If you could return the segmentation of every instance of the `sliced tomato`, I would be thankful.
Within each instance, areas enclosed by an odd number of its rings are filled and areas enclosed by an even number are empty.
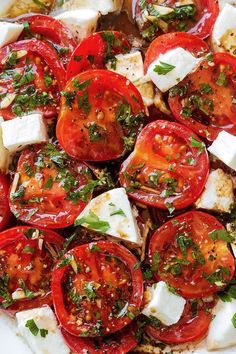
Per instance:
[[[222,53],[217,53],[212,57],[211,61],[203,61],[195,71],[187,76],[184,80],[170,91],[169,100],[170,107],[176,119],[185,125],[193,129],[195,132],[211,141],[215,139],[221,130],[225,130],[232,134],[236,135],[236,85],[235,81],[236,75],[236,58],[228,54]]]
[[[176,324],[169,326],[165,326],[161,324],[157,327],[150,325],[146,326],[146,331],[149,336],[158,341],[169,344],[178,344],[192,342],[200,339],[204,337],[209,327],[210,323],[212,319],[212,315],[210,309],[204,304],[193,301],[191,302],[187,302],[182,316],[180,320]],[[209,304],[209,305],[211,309],[211,304]]]
[[[91,197],[91,188],[89,189],[87,185],[88,181],[91,176],[88,168],[84,164],[70,160],[64,152],[55,145],[51,144],[37,145],[33,148],[24,150],[19,159],[15,178],[20,180],[14,179],[13,184],[15,191],[11,189],[10,198],[10,208],[14,215],[20,220],[24,222],[42,227],[53,228],[62,228],[73,224],[75,219],[87,204]],[[16,180],[17,186],[14,185]]]
[[[10,217],[10,211],[8,198],[9,188],[9,182],[6,176],[2,174],[0,174],[0,231],[2,231],[7,225],[9,221]]]
[[[177,217],[166,223],[155,232],[150,242],[149,251],[149,259],[157,279],[162,279],[172,286],[185,298],[200,298],[208,296],[218,291],[230,281],[234,274],[235,270],[235,263],[226,241],[223,241],[226,232],[222,224],[219,223],[217,219],[210,215],[202,212],[191,211]]]
[[[211,33],[214,24],[219,12],[217,1],[213,0],[194,0],[191,4],[183,5],[178,1],[174,0],[168,0],[163,2],[159,5],[156,0],[137,0],[135,12],[135,19],[143,38],[150,40],[152,40],[159,35],[163,33],[180,31],[192,33],[202,39],[207,38]]]
[[[56,52],[48,43],[33,39],[31,40],[24,40],[11,44],[0,49],[0,114],[6,120],[37,110],[43,113],[44,117],[52,117],[58,113],[60,95],[59,91],[64,87],[65,81],[65,71],[63,66],[58,59]]]
[[[68,80],[82,72],[87,70],[96,69],[105,69],[105,65],[109,60],[115,67],[115,55],[127,53],[131,50],[131,46],[123,33],[116,31],[104,31],[100,32],[94,33],[82,41],[75,50],[72,55],[67,69],[67,80]]]
[[[1,252],[0,263],[0,285],[1,289],[0,296],[0,304],[1,308],[13,313],[18,311],[41,306],[45,304],[52,305],[51,289],[50,286],[52,270],[62,248],[64,240],[60,235],[52,231],[41,229],[35,229],[25,226],[19,226],[4,231],[0,233],[0,248]]]
[[[76,336],[94,337],[107,335],[120,330],[131,322],[139,312],[142,303],[143,291],[143,286],[142,271],[133,266],[138,262],[136,258],[131,252],[121,245],[108,241],[101,241],[79,246],[73,249],[66,254],[53,270],[52,283],[52,291],[55,310],[60,323],[66,331]]]
[[[179,124],[166,121],[156,121],[147,125],[142,131],[138,137],[134,150],[128,158],[124,161],[120,171],[120,182],[123,187],[127,188],[130,197],[144,204],[164,209],[168,209],[171,213],[176,209],[184,208],[190,205],[198,198],[202,191],[206,182],[209,171],[209,166],[208,155],[206,151],[205,146],[193,132],[187,128]]]
[[[61,145],[68,154],[72,157],[80,160],[95,161],[102,161],[115,159],[121,156],[128,150],[132,149],[136,136],[143,124],[145,108],[140,94],[136,87],[124,77],[108,70],[91,70],[80,74],[66,84],[67,85],[62,95],[61,107],[56,130],[57,137]]]
[[[68,63],[70,57],[77,45],[77,43],[71,32],[69,28],[60,21],[50,16],[39,14],[32,15],[31,14],[24,16],[17,19],[17,22],[24,24],[24,28],[23,37],[25,38],[34,37],[46,40],[50,43],[57,52],[60,59],[65,65]]]

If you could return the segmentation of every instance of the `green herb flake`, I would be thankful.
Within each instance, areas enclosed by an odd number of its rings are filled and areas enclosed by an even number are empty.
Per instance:
[[[98,232],[102,233],[106,233],[110,228],[110,224],[107,222],[99,219],[97,215],[91,211],[90,210],[89,214],[75,221],[75,226],[79,226],[83,224],[85,224],[92,229],[93,229]]]
[[[126,217],[124,216],[126,216],[123,210],[121,209],[119,209],[114,211],[109,215],[111,216],[118,215]]]
[[[197,148],[198,150],[198,151],[197,155],[199,156],[205,149],[205,144],[202,142],[198,140],[194,137],[192,136],[190,139],[191,148],[192,147]]]
[[[153,70],[153,71],[159,75],[165,75],[169,73],[170,72],[175,69],[175,66],[164,62],[160,61],[158,66],[157,64]]]

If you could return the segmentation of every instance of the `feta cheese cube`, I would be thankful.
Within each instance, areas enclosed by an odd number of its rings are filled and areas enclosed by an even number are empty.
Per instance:
[[[219,133],[219,134],[212,144],[207,150],[211,153],[228,166],[234,170],[236,170],[236,136],[232,135],[225,131],[223,131]]]
[[[103,15],[106,15],[111,12],[116,12],[121,10],[122,6],[123,0],[73,0],[69,0],[64,3],[62,7],[67,10],[73,10],[81,8],[93,9],[99,12]]]
[[[224,302],[220,300],[214,310],[214,314],[215,316],[212,321],[210,325],[207,340],[207,350],[213,350],[222,349],[236,344],[236,328],[233,326],[232,319],[236,312],[236,300],[232,298],[231,302]]]
[[[0,47],[2,47],[17,40],[23,30],[24,27],[23,24],[12,23],[8,22],[0,22]]]
[[[98,11],[91,9],[77,9],[75,10],[74,10],[63,12],[55,16],[56,19],[62,21],[65,25],[69,27],[75,38],[78,42],[87,37],[96,30],[98,18],[99,18],[99,14]]]
[[[134,82],[135,87],[136,86],[140,93],[142,97],[144,103],[147,107],[151,106],[154,102],[155,93],[154,90],[154,86],[152,82],[147,76],[145,76]]]
[[[222,10],[225,5],[229,4],[233,6],[236,6],[236,0],[218,0],[220,10]]]
[[[64,339],[57,325],[57,321],[55,316],[53,312],[49,306],[37,308],[27,310],[16,313],[16,317],[18,328],[20,334],[25,340],[31,349],[35,354],[45,354],[43,353],[52,354],[69,354],[70,350],[65,343]],[[48,331],[45,337],[41,336],[40,332],[36,335],[32,334],[30,330],[26,325],[28,320],[33,320],[38,328],[39,330],[44,329]]]
[[[94,213],[99,219],[99,220],[107,222],[109,226],[109,228],[106,233],[111,236],[115,237],[124,241],[128,241],[141,246],[142,241],[139,228],[135,217],[132,211],[131,206],[124,188],[117,188],[106,192],[102,194],[91,200],[85,208],[77,218],[75,223],[82,219],[88,217],[89,213]],[[88,223],[84,222],[83,221],[82,226],[93,229]]]
[[[2,122],[1,124],[3,143],[4,147],[9,151],[12,152],[18,151],[22,149],[26,146],[32,144],[36,144],[48,141],[48,139],[46,126],[43,120],[41,113],[31,114],[26,116],[20,117],[7,121]]]
[[[147,72],[148,75],[155,85],[163,92],[167,91],[174,86],[184,79],[188,74],[192,72],[201,60],[201,59],[196,58],[188,51],[180,47],[177,47],[162,54],[154,61],[150,65]],[[168,73],[159,74],[155,71],[156,67],[161,67],[166,64],[173,66]]]
[[[5,148],[3,144],[2,131],[1,124],[4,120],[1,116],[0,119],[0,172],[5,173],[7,173],[10,161],[10,156],[9,151]]]
[[[233,182],[230,176],[225,173],[222,169],[218,169],[210,172],[208,179],[206,183],[205,188],[201,196],[196,202],[196,207],[198,208],[210,210],[218,212],[224,212],[231,213],[231,208],[234,202],[234,197]]]
[[[6,17],[8,15],[9,11],[15,2],[17,0],[1,0],[0,13],[0,17]]]
[[[147,292],[149,300],[145,307],[142,311],[143,314],[147,316],[153,316],[160,320],[164,325],[169,326],[178,322],[181,317],[183,313],[186,302],[186,300],[180,296],[177,295],[170,291],[166,283],[162,281],[152,285],[152,287],[147,287]]]

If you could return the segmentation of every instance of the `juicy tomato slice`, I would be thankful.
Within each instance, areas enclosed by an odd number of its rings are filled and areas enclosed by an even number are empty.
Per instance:
[[[52,269],[58,257],[59,253],[62,248],[64,240],[60,235],[52,231],[43,229],[35,229],[25,226],[19,226],[4,231],[0,233],[0,281],[1,285],[0,306],[1,308],[13,313],[19,311],[44,305],[45,304],[52,305],[52,300],[50,284],[51,280]]]
[[[82,41],[75,50],[72,55],[68,65],[67,72],[67,80],[68,80],[82,72],[93,69],[105,69],[105,65],[109,60],[115,67],[115,55],[120,54],[125,54],[131,50],[131,46],[123,33],[116,31],[102,31],[93,34]]]
[[[28,15],[24,16],[17,19],[17,22],[24,23],[24,27],[23,38],[29,38],[36,37],[42,39],[47,40],[53,47],[57,52],[60,59],[65,65],[68,63],[70,57],[77,45],[76,41],[68,27],[66,26],[60,21],[50,16],[38,14],[32,15]]]
[[[10,211],[8,198],[9,188],[9,182],[6,176],[2,174],[0,174],[0,231],[2,231],[7,225],[9,221],[10,217]]]
[[[217,219],[212,216],[202,212],[191,211],[175,218],[166,223],[155,232],[150,242],[149,251],[149,259],[156,278],[161,279],[167,282],[172,286],[185,298],[200,298],[208,296],[218,291],[230,281],[234,274],[235,270],[235,266],[234,259],[226,243],[222,237],[226,232],[222,224],[219,223]]]
[[[140,307],[142,303],[143,291],[143,282],[141,270],[133,266],[138,262],[136,258],[131,252],[121,245],[108,241],[99,241],[99,242],[82,245],[73,249],[66,254],[53,270],[52,283],[52,289],[54,305],[59,321],[66,331],[77,336],[95,337],[107,335],[122,329],[124,326],[128,325],[131,321],[139,312]]]
[[[188,33],[177,32],[173,33],[164,34],[156,38],[149,46],[145,56],[144,69],[146,73],[151,63],[157,59],[160,55],[165,53],[177,47],[181,47],[184,49],[189,51],[194,57],[200,58],[209,52],[209,47],[206,42],[199,38],[193,35]]]
[[[62,333],[67,344],[73,352],[73,353],[78,354],[85,353],[89,352],[89,354],[108,354],[114,351],[115,354],[126,354],[137,346],[138,342],[136,334],[137,332],[137,327],[132,323],[121,330],[109,336],[92,339],[93,338],[83,338],[74,336],[67,332],[62,328]]]
[[[24,150],[19,159],[15,178],[19,178],[18,181],[14,179],[12,186],[14,186],[16,181],[15,191],[11,189],[10,196],[10,208],[14,215],[20,220],[27,223],[43,227],[52,228],[62,228],[73,224],[75,219],[87,204],[91,197],[91,190],[86,186],[91,176],[89,170],[84,164],[70,160],[66,154],[55,145],[51,144],[37,145],[33,148]]]
[[[156,340],[169,344],[178,344],[196,341],[197,340],[203,338],[207,331],[209,327],[212,317],[211,311],[208,311],[212,308],[211,303],[209,304],[210,308],[207,308],[206,304],[199,302],[194,301],[190,302],[187,302],[182,316],[180,320],[176,324],[169,326],[165,326],[161,324],[157,328],[152,325],[147,325],[146,330],[147,334]]]
[[[211,58],[211,61],[203,61],[195,71],[187,76],[184,80],[170,91],[169,100],[170,107],[176,119],[185,125],[193,129],[195,132],[211,141],[215,139],[220,131],[225,130],[232,134],[236,135],[236,122],[235,118],[236,110],[236,85],[235,81],[236,75],[236,58],[228,54],[218,53]]]
[[[163,33],[180,31],[192,33],[202,39],[204,39],[210,35],[214,24],[219,12],[218,3],[214,0],[194,0],[192,4],[184,5],[177,5],[178,1],[174,0],[170,0],[164,1],[157,9],[158,2],[155,0],[145,0],[147,1],[137,0],[135,12],[135,19],[143,38],[150,40],[152,40],[159,35]],[[164,11],[160,11],[161,7]]]
[[[61,107],[56,130],[57,137],[61,145],[68,154],[72,157],[80,160],[95,161],[102,161],[115,159],[121,156],[132,148],[137,134],[142,127],[145,108],[140,93],[134,85],[124,77],[108,70],[91,70],[80,74],[67,83],[66,87],[62,94]]]
[[[209,166],[208,155],[206,151],[205,146],[191,130],[179,124],[166,121],[156,121],[147,125],[142,131],[138,137],[134,150],[128,158],[124,161],[120,171],[120,182],[123,187],[128,188],[128,192],[130,197],[144,204],[164,209],[169,209],[170,213],[177,209],[185,208],[193,203],[200,195],[204,187],[209,171]]]
[[[0,49],[0,114],[6,120],[10,119],[35,110],[40,111],[47,117],[51,117],[57,114],[60,96],[59,91],[64,87],[65,79],[65,71],[63,65],[59,62],[56,51],[45,42],[33,39],[31,40],[25,40],[14,43]]]

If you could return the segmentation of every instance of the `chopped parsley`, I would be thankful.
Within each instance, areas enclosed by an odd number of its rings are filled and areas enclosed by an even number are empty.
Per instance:
[[[75,221],[75,226],[79,226],[83,224],[85,224],[89,227],[101,233],[105,233],[109,230],[110,226],[111,225],[107,222],[99,219],[97,215],[91,211],[90,210],[89,214]]]
[[[170,64],[160,61],[159,65],[156,65],[154,69],[152,70],[159,75],[165,75],[172,71],[172,70],[176,68],[175,67],[174,65]]]
[[[39,328],[35,322],[34,319],[30,319],[29,321],[28,319],[25,325],[26,329],[27,327],[33,335],[36,336],[40,333],[40,335],[43,339],[44,338],[48,335],[48,330],[44,329],[39,329]]]

